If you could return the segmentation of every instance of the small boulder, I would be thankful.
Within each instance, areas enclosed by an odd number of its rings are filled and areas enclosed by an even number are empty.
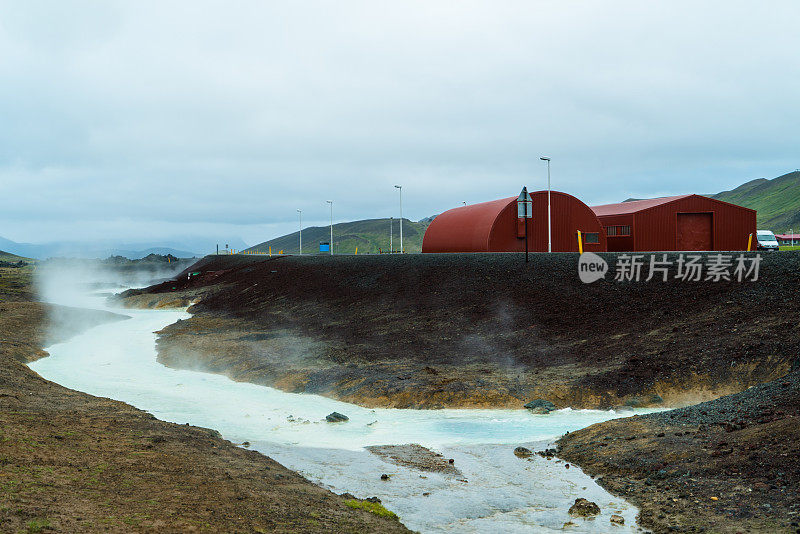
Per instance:
[[[390,476],[389,475],[384,473],[385,474],[381,474],[380,479],[384,481],[388,481],[390,478]]]
[[[556,409],[555,405],[551,402],[543,399],[534,399],[523,406],[530,411],[535,414],[546,414]]]
[[[583,498],[577,498],[568,511],[569,515],[576,517],[593,517],[601,513],[599,506],[595,503]]]
[[[373,496],[374,497],[369,497],[364,500],[367,502],[368,502],[376,504],[381,504],[382,501],[377,497]]]
[[[326,416],[326,421],[332,423],[336,423],[349,421],[348,417],[340,413],[336,412],[332,412],[332,413]]]
[[[624,525],[625,520],[622,516],[617,514],[613,514],[610,518],[610,522],[616,524],[620,525]]]
[[[514,449],[514,453],[517,457],[521,458],[525,458],[530,457],[533,453],[532,451],[524,447],[519,446]]]

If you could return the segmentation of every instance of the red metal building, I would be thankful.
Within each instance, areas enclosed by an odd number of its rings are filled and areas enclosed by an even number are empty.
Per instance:
[[[423,237],[422,253],[459,252],[525,252],[525,224],[517,216],[517,196],[452,209],[437,216],[429,226]],[[596,252],[606,251],[606,237],[599,220],[591,209],[578,199],[566,193],[551,191],[552,233],[552,251],[557,252],[578,252],[577,231],[582,231],[584,250]],[[528,220],[528,250],[534,252],[547,252],[548,246],[547,191],[531,192],[533,217]]]
[[[756,211],[733,204],[693,194],[627,202],[591,207],[604,227],[607,237],[609,251],[670,251],[675,250],[698,251],[702,250],[717,251],[746,250],[750,233],[755,240],[756,224]]]

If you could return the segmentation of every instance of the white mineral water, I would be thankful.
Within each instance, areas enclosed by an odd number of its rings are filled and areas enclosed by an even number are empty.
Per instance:
[[[189,315],[183,311],[115,310],[132,318],[96,327],[47,349],[51,356],[29,365],[40,375],[59,384],[95,395],[120,400],[149,412],[163,420],[213,428],[235,443],[250,442],[251,446],[319,484],[339,493],[349,492],[361,498],[376,496],[411,529],[427,532],[548,532],[562,529],[569,520],[575,523],[566,527],[573,532],[635,531],[636,508],[610,495],[576,467],[538,457],[519,459],[512,453],[516,445],[542,450],[561,434],[625,414],[593,410],[561,410],[545,415],[534,415],[524,410],[423,410],[369,409],[310,394],[294,394],[246,383],[235,382],[221,375],[167,368],[156,361],[155,331]],[[429,473],[390,464],[365,450],[364,446],[418,443],[453,459],[464,476],[458,477]],[[592,520],[571,519],[566,512],[577,497],[585,497],[599,505],[603,514]],[[350,422],[331,424],[323,420],[333,410],[349,416]],[[609,516],[618,512],[626,519],[624,529],[610,523]],[[392,475],[388,481],[380,480],[381,473]],[[98,298],[94,307],[106,309]]]

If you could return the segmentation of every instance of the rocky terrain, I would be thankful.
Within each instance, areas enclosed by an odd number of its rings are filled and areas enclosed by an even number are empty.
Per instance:
[[[388,511],[373,503],[335,495],[313,484],[265,456],[234,446],[212,430],[166,423],[128,405],[66,389],[43,379],[22,363],[46,355],[41,347],[52,340],[47,318],[55,309],[34,301],[31,279],[33,268],[0,268],[0,532],[408,532]],[[95,322],[125,319],[112,314],[83,312],[80,323],[84,328]],[[60,308],[52,315],[75,319],[77,311]]]
[[[600,477],[599,482],[610,491],[622,496],[640,508],[640,524],[657,532],[800,532],[800,379],[800,368],[780,379],[750,388],[743,392],[693,406],[654,414],[604,422],[567,435],[560,440],[557,454],[580,465],[588,474]]]
[[[239,258],[208,258],[191,268],[197,275],[126,294],[128,304],[150,306],[179,299],[194,302],[193,318],[163,330],[159,357],[168,365],[202,369],[293,391],[311,391],[370,406],[520,406],[532,398],[547,399],[559,407],[690,406],[649,415],[610,421],[564,436],[557,453],[599,479],[600,484],[641,508],[640,524],[657,532],[799,532],[800,497],[798,368],[800,255],[782,253],[763,256],[758,281],[683,282],[670,277],[670,281],[615,282],[611,277],[587,286],[578,282],[575,255],[535,255],[527,266],[515,255],[312,258],[285,257],[268,261]],[[375,451],[391,461],[444,467],[442,460],[412,447]],[[606,254],[613,273],[617,255]]]
[[[794,319],[800,304],[786,289],[798,280],[799,256],[787,253],[764,257],[758,282],[615,282],[611,278],[589,285],[579,282],[574,254],[534,255],[527,266],[518,255],[506,254],[252,258],[244,256],[207,257],[171,282],[124,294],[128,306],[151,306],[194,303],[192,318],[163,329],[159,343],[160,360],[167,365],[226,374],[234,379],[268,385],[291,391],[307,391],[369,406],[436,408],[441,407],[520,407],[531,398],[545,398],[559,407],[679,406],[716,398],[784,375],[790,369],[800,344]],[[612,269],[617,256],[608,254]]]

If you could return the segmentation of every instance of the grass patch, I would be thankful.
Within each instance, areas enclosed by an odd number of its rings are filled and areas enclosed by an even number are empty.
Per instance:
[[[26,525],[27,533],[32,534],[41,532],[52,527],[48,519],[33,519],[35,520],[28,521]]]
[[[367,501],[362,501],[351,499],[344,502],[349,507],[355,509],[360,509],[365,510],[378,516],[398,520],[398,516],[393,512],[387,509],[379,503],[375,503]]]

